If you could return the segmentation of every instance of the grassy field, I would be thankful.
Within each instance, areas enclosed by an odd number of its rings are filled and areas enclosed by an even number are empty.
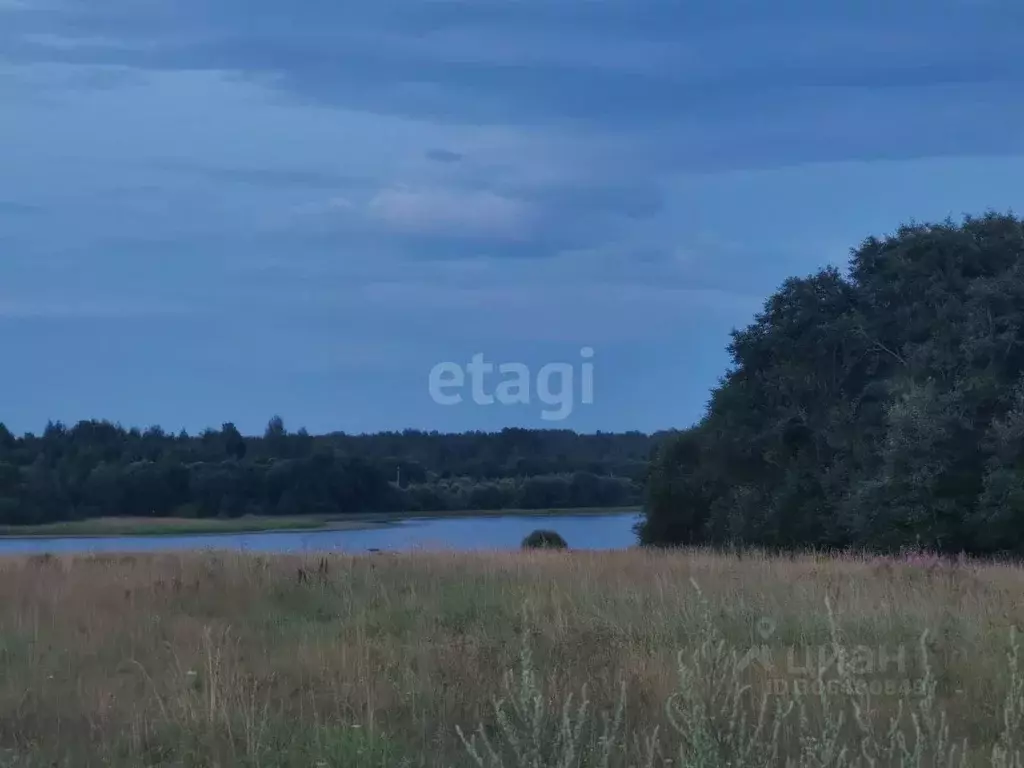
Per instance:
[[[613,553],[513,553],[377,555],[316,558],[217,554],[0,559],[0,766],[250,766],[254,767],[499,766],[670,766],[1021,765],[1024,674],[1018,670],[1010,628],[1024,621],[1024,570],[1010,566],[803,557],[785,560],[632,550]]]
[[[174,535],[257,532],[275,530],[302,530],[324,528],[327,524],[324,519],[316,517],[250,517],[193,519],[189,518],[101,518],[28,526],[0,526],[0,537],[44,537]]]
[[[635,510],[635,507],[621,508],[608,508],[544,509],[540,510],[464,510],[433,513],[357,513],[341,516],[245,516],[237,518],[117,518],[113,517],[27,526],[0,526],[0,537],[42,537],[178,535],[328,529],[364,529],[415,518],[448,518],[507,515],[542,516],[562,515],[581,516],[611,514]]]

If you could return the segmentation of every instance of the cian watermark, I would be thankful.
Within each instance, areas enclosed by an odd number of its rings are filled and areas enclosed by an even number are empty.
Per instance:
[[[457,405],[464,402],[464,393],[468,381],[470,392],[469,397],[476,405],[528,405],[537,400],[548,408],[541,410],[541,419],[560,422],[572,414],[577,401],[577,365],[566,362],[551,362],[539,368],[534,376],[527,364],[515,362],[496,363],[485,360],[483,353],[473,354],[469,363],[441,362],[432,368],[429,375],[429,392],[434,402],[443,405]],[[593,348],[583,347],[580,351],[580,361],[578,365],[579,404],[592,405],[594,395]]]
[[[775,630],[775,624],[771,619],[763,618],[758,622],[757,630],[763,642],[750,648],[738,659],[738,669],[759,668],[767,680],[769,691],[778,694],[809,694],[832,693],[850,695],[925,695],[925,681],[912,679],[908,674],[907,651],[904,645],[886,646],[853,645],[847,646],[830,643],[797,647],[768,645]]]

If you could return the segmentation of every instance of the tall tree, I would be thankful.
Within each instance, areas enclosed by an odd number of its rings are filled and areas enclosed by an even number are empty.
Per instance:
[[[807,278],[787,280],[748,328],[734,332],[730,348],[733,364],[713,394],[705,417],[693,429],[670,438],[653,467],[648,492],[648,514],[640,535],[650,543],[735,541],[766,546],[849,546],[888,550],[909,546],[951,551],[1024,551],[1024,537],[1016,534],[1018,500],[1024,481],[1015,443],[1022,407],[1018,387],[1024,368],[1024,222],[1010,215],[989,214],[962,222],[902,226],[892,237],[867,239],[852,253],[848,276],[829,268]]]

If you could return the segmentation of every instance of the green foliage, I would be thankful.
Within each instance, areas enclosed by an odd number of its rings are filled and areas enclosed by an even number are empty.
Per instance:
[[[568,544],[562,536],[554,531],[538,529],[530,533],[522,542],[522,548],[527,549],[568,549]]]
[[[469,737],[456,725],[456,731],[476,768],[573,768],[577,766],[608,766],[612,759],[626,753],[622,734],[626,691],[621,691],[617,706],[613,713],[604,713],[603,722],[598,725],[584,686],[578,697],[568,696],[559,711],[552,707],[537,678],[529,645],[523,643],[518,674],[510,670],[505,676],[505,697],[493,700],[495,728],[487,729],[481,724],[476,732]],[[653,767],[654,750],[649,750],[643,764],[647,768]]]
[[[951,736],[951,723],[936,693],[937,681],[931,667],[927,630],[922,635],[917,649],[922,673],[896,697],[894,711],[880,715],[879,699],[857,674],[830,604],[826,603],[832,659],[820,658],[808,668],[807,686],[785,685],[778,691],[755,684],[745,650],[730,646],[716,622],[713,607],[696,588],[701,618],[694,648],[677,656],[678,685],[664,706],[669,728],[649,727],[626,737],[622,725],[627,702],[622,688],[614,711],[596,716],[584,686],[579,696],[566,696],[560,709],[539,683],[528,644],[524,644],[518,673],[507,673],[504,698],[495,699],[493,725],[481,724],[471,737],[456,729],[471,762],[479,768],[530,768],[627,765],[648,768],[659,765],[711,768],[747,767],[833,768],[964,768],[968,765],[1018,768],[1024,764],[1020,733],[1024,717],[1024,682],[1019,665],[1020,651],[1015,632],[1011,632],[1007,661],[1007,691],[1001,702],[992,701],[993,724],[990,749]]]
[[[1024,241],[1024,222],[1012,216],[990,214],[962,222],[905,226],[886,239],[869,238],[853,253],[847,276],[831,267],[809,277],[788,279],[747,329],[734,331],[730,348],[733,364],[714,392],[701,423],[665,439],[653,459],[647,492],[648,514],[638,533],[647,544],[755,545],[770,548],[855,548],[888,551],[916,548],[947,552],[1024,554]]]
[[[571,431],[508,429],[498,433],[439,434],[414,431],[365,435],[290,433],[276,416],[261,437],[244,437],[232,423],[191,437],[183,432],[175,436],[154,427],[141,432],[100,421],[83,421],[70,429],[59,423],[48,423],[42,435],[15,437],[0,423],[0,525],[34,525],[106,517],[238,518],[246,515],[289,516],[402,511],[429,512],[483,509],[534,509],[636,505],[653,438],[639,433],[579,435]]]

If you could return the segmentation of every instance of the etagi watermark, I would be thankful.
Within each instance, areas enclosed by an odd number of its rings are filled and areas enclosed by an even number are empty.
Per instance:
[[[775,631],[775,624],[771,619],[761,618],[756,628],[762,639],[762,645],[749,648],[738,660],[738,666],[741,671],[753,665],[759,666],[767,679],[769,691],[777,695],[789,693],[806,695],[826,693],[852,695],[922,696],[926,694],[924,679],[911,679],[907,673],[907,654],[903,644],[894,647],[857,645],[837,647],[831,643],[819,646],[771,648],[767,643]],[[826,679],[825,675],[834,668],[836,676]]]
[[[541,410],[541,418],[550,421],[560,421],[571,415],[575,406],[575,366],[566,362],[547,363],[536,372],[535,387],[530,369],[526,364],[513,362],[496,364],[485,360],[483,353],[476,353],[466,366],[453,362],[442,362],[432,367],[429,377],[429,391],[434,402],[443,405],[456,405],[464,401],[460,391],[465,387],[468,374],[472,401],[478,405],[530,405],[534,393],[541,403],[557,408]],[[580,349],[580,402],[586,405],[593,404],[593,362],[594,350],[589,346]],[[491,393],[485,390],[485,377],[496,370],[503,377]]]

